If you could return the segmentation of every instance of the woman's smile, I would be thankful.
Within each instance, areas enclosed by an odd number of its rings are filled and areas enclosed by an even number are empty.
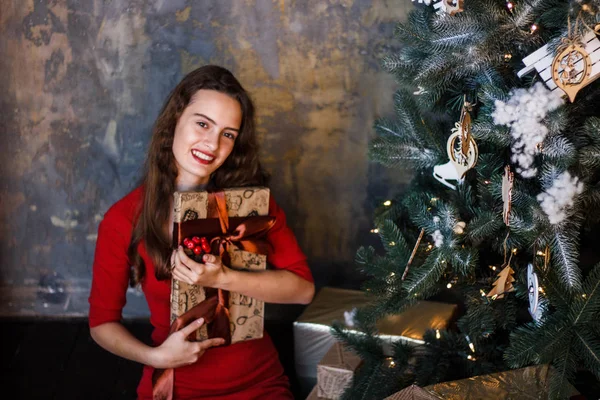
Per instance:
[[[214,161],[215,157],[214,155],[206,152],[201,151],[196,149],[192,149],[191,153],[194,158],[200,163],[206,165],[210,164]]]

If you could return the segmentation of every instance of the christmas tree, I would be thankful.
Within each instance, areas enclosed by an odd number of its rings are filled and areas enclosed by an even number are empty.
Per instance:
[[[563,398],[567,381],[572,383],[583,373],[600,380],[600,266],[595,245],[600,219],[600,82],[593,80],[600,76],[600,1],[548,0],[469,0],[433,2],[419,0],[405,22],[397,25],[396,36],[402,49],[383,58],[382,66],[396,77],[400,89],[394,94],[396,119],[375,121],[376,138],[370,144],[370,158],[392,168],[411,168],[415,175],[407,191],[377,207],[373,232],[381,238],[381,247],[361,247],[355,260],[366,276],[364,287],[372,301],[370,306],[357,310],[356,325],[365,335],[355,335],[340,325],[333,332],[365,360],[344,396],[348,399],[381,399],[413,383],[424,385],[540,364],[550,364],[556,372],[551,379],[551,398]],[[442,299],[458,303],[461,313],[454,327],[426,333],[423,346],[395,343],[391,354],[383,351],[375,322],[389,314],[401,312],[419,300]]]

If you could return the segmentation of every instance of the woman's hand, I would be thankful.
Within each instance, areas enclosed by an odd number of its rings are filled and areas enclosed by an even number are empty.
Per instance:
[[[175,279],[190,284],[196,284],[205,287],[222,288],[228,270],[222,264],[220,257],[209,254],[203,256],[204,264],[196,262],[187,256],[184,251],[182,245],[176,250],[174,250],[171,259],[171,264],[175,266],[172,270],[172,274]]]
[[[155,368],[168,369],[193,364],[201,357],[208,348],[224,344],[225,340],[221,338],[208,339],[200,342],[192,342],[187,340],[187,337],[203,325],[204,319],[200,318],[178,331],[173,333],[159,346],[152,350],[152,366]]]

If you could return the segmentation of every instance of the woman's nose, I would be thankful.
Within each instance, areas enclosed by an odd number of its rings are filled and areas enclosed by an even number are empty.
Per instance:
[[[218,133],[211,133],[206,135],[204,141],[204,145],[211,151],[216,151],[218,148],[218,140],[219,136]]]

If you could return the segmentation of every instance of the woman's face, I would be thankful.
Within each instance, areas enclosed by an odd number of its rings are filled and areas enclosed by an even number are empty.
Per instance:
[[[219,168],[231,153],[242,122],[242,111],[239,102],[226,94],[212,90],[199,90],[192,98],[189,104],[184,110],[176,125],[172,147],[178,170],[178,175],[176,184],[178,190],[192,190],[198,186],[208,183],[211,174]]]

